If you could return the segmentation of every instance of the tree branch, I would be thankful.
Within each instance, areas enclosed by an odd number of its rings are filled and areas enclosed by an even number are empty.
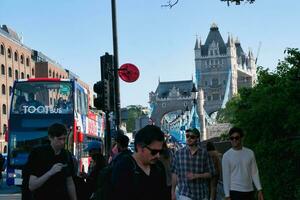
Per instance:
[[[170,9],[174,6],[179,2],[179,0],[175,0],[173,3],[172,0],[169,0],[167,4],[161,5],[161,7],[169,7]]]
[[[168,4],[161,5],[161,7],[169,7],[170,9],[174,6],[180,1],[178,0],[170,0],[166,3]],[[231,4],[229,3],[234,3],[234,1],[236,5],[240,5],[241,1],[244,1],[244,0],[219,0],[222,1],[226,1],[228,6]],[[255,0],[245,0],[245,1],[246,4],[247,2],[251,4],[255,2]]]

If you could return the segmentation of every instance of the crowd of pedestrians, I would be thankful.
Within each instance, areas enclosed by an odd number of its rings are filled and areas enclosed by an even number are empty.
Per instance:
[[[195,128],[185,130],[186,144],[183,148],[173,148],[177,146],[165,140],[166,134],[158,127],[154,125],[148,125],[141,129],[135,134],[134,143],[135,152],[128,150],[129,139],[123,132],[119,131],[115,139],[115,144],[112,149],[111,156],[107,161],[102,153],[103,146],[101,142],[97,141],[90,142],[85,150],[91,159],[88,172],[78,174],[75,169],[78,164],[71,153],[64,149],[67,131],[63,124],[54,124],[49,127],[48,134],[50,144],[36,148],[31,152],[23,174],[22,200],[29,200],[156,200],[217,200],[217,187],[219,180],[223,177],[223,186],[226,200],[254,200],[254,193],[253,182],[256,188],[258,200],[263,200],[263,195],[256,163],[253,151],[242,146],[243,130],[239,128],[230,129],[229,134],[232,147],[223,156],[221,161],[220,154],[215,148],[212,142],[208,142],[205,146],[200,140],[200,132]]]

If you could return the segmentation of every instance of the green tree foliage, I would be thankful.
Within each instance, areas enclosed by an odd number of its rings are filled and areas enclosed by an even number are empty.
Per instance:
[[[135,128],[135,120],[139,117],[145,114],[143,113],[142,108],[141,106],[131,105],[132,106],[128,106],[128,120],[126,124],[127,128],[128,133],[129,132],[133,132]]]
[[[222,110],[219,116],[219,120],[228,121],[235,125],[243,128],[246,133],[244,144],[255,151],[264,190],[265,199],[287,200],[291,199],[300,199],[300,102],[300,53],[298,49],[286,49],[287,56],[284,61],[280,61],[274,73],[260,67],[258,69],[258,84],[253,88],[243,89],[239,91],[239,95],[228,102],[225,110]]]

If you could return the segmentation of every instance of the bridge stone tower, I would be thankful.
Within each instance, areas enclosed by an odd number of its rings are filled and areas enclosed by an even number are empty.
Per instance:
[[[150,117],[153,123],[158,126],[161,126],[161,121],[165,115],[171,112],[179,111],[181,113],[187,110],[191,109],[197,97],[194,97],[191,91],[192,91],[194,85],[192,80],[186,80],[184,81],[177,81],[163,82],[159,82],[158,86],[155,92],[150,92],[149,95],[151,109],[151,115]]]
[[[225,100],[229,99],[237,92],[240,87],[251,87],[255,84],[256,78],[256,68],[255,59],[252,52],[250,50],[247,54],[244,52],[238,39],[233,40],[232,36],[228,36],[227,44],[225,43],[220,33],[217,25],[213,23],[211,27],[208,35],[204,44],[197,38],[194,50],[195,54],[196,81],[198,88],[203,90],[205,103],[204,104],[204,109],[208,114],[212,114],[220,109]]]

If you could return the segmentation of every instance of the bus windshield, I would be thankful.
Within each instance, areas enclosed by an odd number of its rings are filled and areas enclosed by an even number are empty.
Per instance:
[[[73,95],[72,86],[71,82],[36,82],[17,82],[14,87],[11,114],[69,114],[73,113]]]

